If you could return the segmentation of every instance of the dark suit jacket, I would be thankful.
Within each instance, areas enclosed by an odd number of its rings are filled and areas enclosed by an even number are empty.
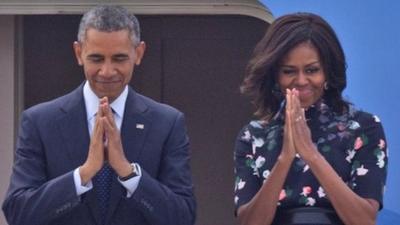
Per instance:
[[[55,100],[37,105],[23,112],[19,132],[10,184],[3,206],[3,211],[10,225],[42,225],[46,224],[57,225],[91,225],[98,224],[100,216],[94,189],[87,192],[81,196],[77,196],[73,176],[73,170],[83,164],[87,156],[90,140],[83,95],[83,84],[75,90]],[[195,219],[195,202],[189,164],[189,144],[182,113],[171,107],[154,101],[137,93],[130,88],[129,89],[121,131],[121,136],[126,157],[131,162],[138,162],[142,169],[142,176],[137,189],[130,198],[126,198],[126,189],[118,182],[117,178],[113,179],[110,208],[107,217],[108,224],[123,225],[135,224],[140,225],[186,225],[193,224]],[[145,129],[137,129],[136,124],[143,124]]]

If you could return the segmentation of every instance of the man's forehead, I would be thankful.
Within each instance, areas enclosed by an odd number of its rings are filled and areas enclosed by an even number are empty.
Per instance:
[[[86,30],[85,37],[84,43],[85,42],[90,41],[94,39],[100,39],[106,37],[111,38],[109,37],[114,37],[115,41],[119,39],[124,41],[127,40],[131,41],[129,30],[125,29],[118,30],[112,31],[106,31],[100,30],[93,28],[89,28]]]

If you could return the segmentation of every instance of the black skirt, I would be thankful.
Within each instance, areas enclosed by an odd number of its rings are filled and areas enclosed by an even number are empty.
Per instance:
[[[333,209],[322,208],[314,207],[298,207],[300,208],[284,209],[280,209],[276,212],[274,220],[272,225],[344,225],[344,224]]]

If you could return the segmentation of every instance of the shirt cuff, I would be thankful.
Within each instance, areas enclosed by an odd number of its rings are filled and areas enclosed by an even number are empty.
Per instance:
[[[127,193],[126,197],[129,198],[131,197],[137,188],[142,175],[141,171],[141,167],[136,163],[132,163],[132,166],[136,166],[135,167],[137,170],[138,175],[129,179],[125,181],[121,181],[118,177],[118,181],[126,188],[127,192]]]
[[[93,187],[92,181],[90,180],[86,185],[82,185],[82,181],[80,176],[79,169],[81,167],[79,167],[75,169],[73,173],[74,181],[77,195],[79,196],[88,191],[92,189]]]

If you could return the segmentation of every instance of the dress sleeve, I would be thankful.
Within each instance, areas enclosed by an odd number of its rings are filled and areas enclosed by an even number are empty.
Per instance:
[[[252,143],[253,137],[250,130],[248,125],[241,130],[238,135],[236,139],[234,154],[235,168],[234,167],[235,177],[235,195],[234,199],[235,205],[235,216],[238,208],[242,205],[245,204],[251,200],[261,187],[261,183],[257,173],[252,165],[254,164],[254,157],[252,149]]]
[[[352,189],[360,196],[364,198],[371,198],[376,200],[380,203],[380,208],[384,207],[382,201],[386,181],[387,171],[387,164],[388,162],[386,141],[382,125],[378,117],[367,114],[363,114],[359,119],[360,127],[355,138],[353,147],[356,153],[352,161],[351,184]]]

